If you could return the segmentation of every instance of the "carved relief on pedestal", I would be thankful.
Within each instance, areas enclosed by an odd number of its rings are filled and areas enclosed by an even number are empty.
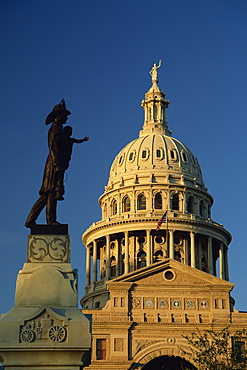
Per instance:
[[[67,338],[67,325],[65,324],[66,318],[65,320],[58,318],[58,315],[52,315],[51,310],[43,310],[40,314],[36,315],[33,319],[23,321],[25,322],[20,326],[19,343],[30,343],[41,340],[46,342],[50,341],[55,342],[64,342]]]
[[[70,258],[70,244],[68,235],[29,235],[28,244],[28,253],[27,262],[63,262],[68,263]]]

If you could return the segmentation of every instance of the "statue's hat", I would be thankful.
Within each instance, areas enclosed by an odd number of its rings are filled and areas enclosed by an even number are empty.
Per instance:
[[[60,103],[54,106],[54,107],[51,113],[49,113],[47,117],[45,122],[46,124],[47,125],[53,122],[55,118],[59,116],[59,114],[64,113],[68,116],[72,113],[66,109],[66,106],[65,101],[63,98]]]

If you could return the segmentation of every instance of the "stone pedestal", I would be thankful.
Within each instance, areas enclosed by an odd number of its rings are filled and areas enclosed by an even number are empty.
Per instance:
[[[83,365],[83,360],[91,345],[90,322],[77,307],[78,298],[77,287],[77,270],[73,270],[70,261],[70,246],[69,235],[60,233],[64,231],[65,227],[49,226],[41,225],[36,227],[28,237],[28,246],[27,261],[18,275],[16,285],[15,307],[0,319],[0,359],[5,369],[12,370],[17,369],[25,370],[29,369],[42,370],[80,370]],[[41,229],[43,234],[38,234]]]

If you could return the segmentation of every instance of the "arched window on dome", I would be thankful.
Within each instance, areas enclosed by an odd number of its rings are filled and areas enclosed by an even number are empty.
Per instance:
[[[146,198],[144,194],[139,194],[137,200],[137,210],[145,210],[146,208]]]
[[[142,250],[138,252],[137,257],[137,269],[141,268],[146,266],[146,252],[145,252]]]
[[[187,200],[187,212],[191,214],[194,212],[194,198],[191,196],[189,196]]]
[[[171,209],[174,210],[179,210],[179,198],[178,194],[174,194],[172,197],[171,202]]]
[[[162,209],[162,198],[161,193],[157,193],[155,194],[154,205],[154,209]]]
[[[205,205],[203,200],[201,200],[199,206],[199,212],[200,216],[205,217]]]
[[[123,212],[129,212],[131,210],[131,206],[130,199],[128,196],[125,196],[123,200]]]
[[[117,202],[115,198],[112,202],[112,203],[111,207],[112,215],[116,215],[117,213]]]

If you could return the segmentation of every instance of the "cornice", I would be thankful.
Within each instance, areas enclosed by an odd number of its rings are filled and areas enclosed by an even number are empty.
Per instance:
[[[100,225],[97,226],[97,223],[93,224],[87,229],[83,235],[83,240],[84,240],[100,230],[109,230],[118,226],[133,224],[131,225],[138,224],[136,225],[144,224],[143,227],[144,230],[147,223],[157,223],[161,217],[147,217],[145,218],[134,218],[124,219],[117,221],[99,221]],[[231,240],[231,234],[225,229],[220,225],[211,220],[209,221],[205,221],[192,219],[178,218],[168,218],[168,222],[169,228],[171,224],[173,225],[180,224],[187,225],[189,230],[182,230],[186,232],[193,231],[198,233],[198,227],[202,227],[211,230],[215,231],[220,234],[224,236],[228,241],[228,245]],[[156,225],[151,228],[155,230]],[[139,226],[137,230],[140,230]],[[119,230],[120,233],[123,230]]]

